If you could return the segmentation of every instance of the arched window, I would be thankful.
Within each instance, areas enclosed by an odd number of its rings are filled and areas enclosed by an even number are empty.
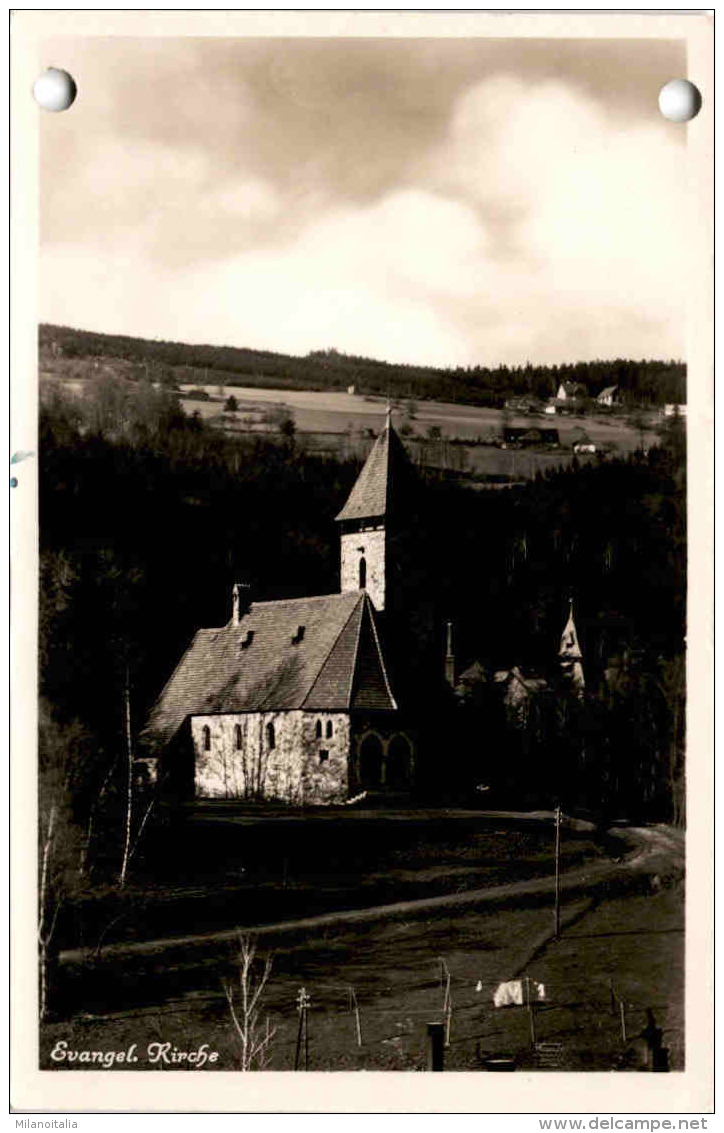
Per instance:
[[[275,748],[275,731],[274,724],[270,722],[266,728],[267,746],[270,750]]]
[[[318,719],[316,723],[316,728],[315,730],[317,738],[321,738],[323,733],[322,730],[322,721]]]
[[[208,751],[211,749],[211,738],[210,727],[207,725],[205,725],[202,730],[203,750]]]
[[[242,750],[242,730],[241,725],[237,724],[235,727],[235,746],[236,750]]]
[[[359,589],[366,589],[367,571],[367,566],[365,557],[361,557],[359,564]]]
[[[333,734],[333,724],[331,720],[328,720],[326,724],[326,734],[327,738],[331,738]]]

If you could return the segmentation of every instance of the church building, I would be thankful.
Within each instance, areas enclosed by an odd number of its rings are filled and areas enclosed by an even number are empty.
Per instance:
[[[316,597],[254,602],[247,587],[234,585],[231,620],[221,628],[199,630],[155,704],[141,738],[140,760],[164,790],[178,798],[267,799],[296,805],[342,803],[364,792],[409,792],[415,783],[416,759],[414,735],[406,725],[393,689],[383,635],[386,608],[400,599],[395,590],[403,568],[395,559],[404,533],[403,501],[415,474],[405,448],[392,427],[389,411],[385,428],[377,439],[339,517],[341,548],[341,593]]]

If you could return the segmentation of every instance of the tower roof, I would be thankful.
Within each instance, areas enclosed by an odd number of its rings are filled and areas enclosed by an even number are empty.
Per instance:
[[[337,521],[351,520],[386,516],[408,491],[414,476],[414,469],[402,442],[392,426],[388,412],[386,427],[377,439],[342,510],[336,517]]]

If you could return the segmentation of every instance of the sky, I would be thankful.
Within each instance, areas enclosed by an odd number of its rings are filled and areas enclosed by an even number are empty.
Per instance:
[[[67,113],[43,113],[41,132],[41,321],[93,330],[194,343],[213,343],[301,354],[328,348],[392,361],[447,366],[550,363],[613,357],[685,358],[686,126],[663,120],[656,101],[662,84],[687,72],[684,43],[652,40],[377,39],[143,39],[108,37],[47,42],[47,63],[71,71],[80,93]]]

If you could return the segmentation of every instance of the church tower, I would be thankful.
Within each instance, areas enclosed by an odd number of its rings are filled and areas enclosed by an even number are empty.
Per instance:
[[[390,606],[391,588],[402,564],[394,561],[395,556],[399,557],[399,543],[409,519],[407,504],[415,473],[403,444],[391,424],[391,413],[388,408],[385,428],[376,441],[344,507],[336,518],[340,524],[341,550],[341,592],[365,589],[379,614]]]

